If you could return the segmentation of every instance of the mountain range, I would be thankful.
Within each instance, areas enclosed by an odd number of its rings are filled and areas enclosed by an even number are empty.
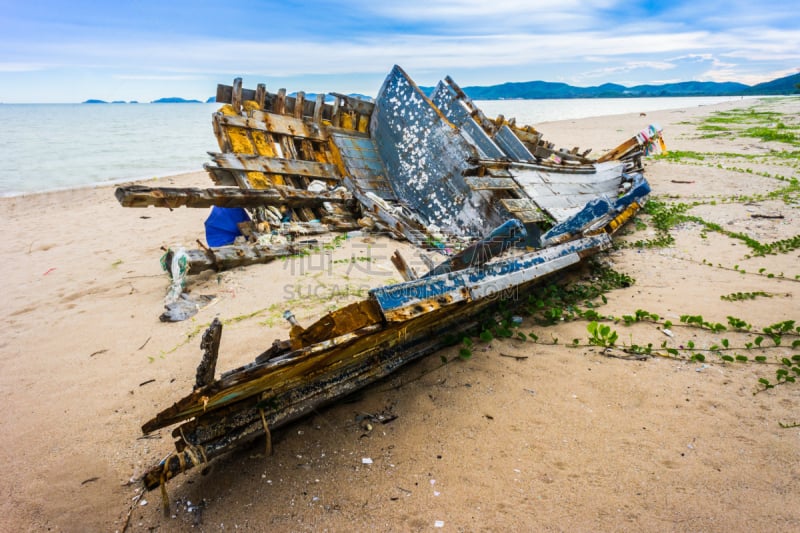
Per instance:
[[[751,86],[734,82],[699,82],[695,81],[655,85],[639,85],[631,87],[611,83],[590,87],[578,87],[567,84],[541,81],[511,82],[489,86],[471,86],[462,88],[467,95],[476,100],[519,99],[593,98],[655,97],[718,96],[771,95],[781,95],[800,94],[800,73]],[[421,87],[428,95],[433,88],[429,87]]]
[[[735,82],[700,82],[694,81],[655,85],[639,85],[631,87],[610,83],[589,87],[579,87],[561,83],[540,81],[512,82],[489,86],[470,86],[462,88],[467,95],[476,100],[525,99],[594,98],[660,97],[715,96],[784,95],[800,94],[800,73],[751,86]],[[151,103],[199,103],[199,100],[187,100],[176,96],[152,101]],[[109,103],[101,100],[90,99],[82,103]],[[433,91],[433,87],[420,87],[427,95]],[[369,101],[373,98],[358,94],[349,94]],[[313,99],[316,95],[308,92],[305,99]],[[213,96],[206,100],[206,103],[216,102]],[[332,101],[333,97],[327,94],[326,101]],[[289,95],[294,97],[296,92]],[[125,103],[117,101],[112,103]]]

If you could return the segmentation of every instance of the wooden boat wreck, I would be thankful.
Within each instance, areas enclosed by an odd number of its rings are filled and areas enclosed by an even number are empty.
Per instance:
[[[442,262],[420,276],[397,253],[392,260],[406,281],[372,289],[366,298],[330,313],[303,328],[288,310],[284,317],[292,324],[288,339],[275,341],[251,363],[215,376],[221,325],[216,319],[203,338],[204,353],[193,391],[142,425],[145,434],[173,425],[176,450],[143,476],[144,485],[151,490],[189,469],[270,431],[387,375],[406,363],[440,349],[448,338],[477,326],[480,314],[511,293],[516,293],[610,246],[612,234],[642,206],[651,190],[642,174],[642,152],[663,147],[659,128],[654,125],[596,160],[577,150],[555,150],[537,131],[501,117],[489,120],[449,76],[427,97],[399,66],[393,67],[374,102],[339,94],[307,100],[304,94],[268,93],[262,84],[255,90],[242,89],[241,80],[218,88],[217,100],[226,104],[212,117],[221,152],[210,154],[213,162],[205,167],[217,187],[206,189],[123,187],[116,192],[123,206],[247,207],[252,214],[247,243],[189,252],[189,274],[261,261],[295,250],[294,246],[269,242],[274,233],[291,236],[374,227],[422,247],[442,252]]]

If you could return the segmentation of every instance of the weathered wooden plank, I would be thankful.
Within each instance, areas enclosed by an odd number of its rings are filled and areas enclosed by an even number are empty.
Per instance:
[[[516,216],[525,223],[528,223],[548,220],[547,215],[541,211],[539,207],[534,202],[529,199],[501,199],[500,202],[507,210]]]
[[[228,85],[218,84],[216,93],[215,97],[215,101],[219,103],[230,103],[232,96],[232,87]]]
[[[321,163],[314,161],[307,161],[296,159],[274,158],[244,154],[226,153],[216,153],[208,152],[220,168],[253,171],[257,171],[272,174],[291,175],[330,180],[341,180],[337,167],[330,163]]]
[[[195,275],[207,270],[223,271],[242,266],[270,262],[276,258],[295,254],[314,245],[310,244],[282,245],[257,245],[245,244],[243,245],[231,245],[214,248],[208,250],[198,249],[187,250],[187,275]],[[168,264],[171,259],[169,251],[167,257]]]
[[[254,98],[260,109],[264,109],[266,101],[266,93],[267,95],[265,84],[261,83],[257,85],[257,88],[255,94],[255,98]]]
[[[393,264],[405,281],[409,281],[417,279],[419,277],[414,268],[410,265],[407,262],[398,249],[394,253],[390,259]]]
[[[196,374],[195,390],[211,384],[214,380],[217,360],[223,325],[216,316],[211,324],[203,334],[201,342],[201,349],[205,350],[200,364],[197,369]]]
[[[212,181],[216,186],[227,187],[241,187],[240,183],[237,179],[236,173],[242,173],[242,171],[233,171],[221,168],[209,163],[205,163],[203,166],[208,173]],[[242,187],[243,188],[250,188],[248,187]]]
[[[464,269],[470,267],[477,267],[502,254],[517,243],[525,240],[527,234],[523,225],[517,219],[511,219],[493,230],[489,234],[448,259],[428,272],[424,277],[428,277]]]
[[[231,105],[236,113],[240,113],[242,108],[242,78],[235,78],[232,90],[232,98]]]
[[[316,95],[313,113],[313,122],[316,124],[320,124],[322,119],[325,108],[325,95],[321,93]]]
[[[305,94],[302,90],[296,93],[293,112],[293,116],[298,119],[302,119],[304,114]]]
[[[525,148],[531,148],[537,146],[542,137],[542,134],[531,127],[526,127],[520,128],[509,126],[512,130],[517,138],[519,138],[523,143],[527,143],[528,146]]]
[[[492,177],[466,177],[465,180],[466,184],[473,190],[515,190],[520,188],[512,178]]]
[[[273,102],[273,107],[272,111],[277,114],[282,115],[286,112],[286,88],[280,88]]]
[[[361,99],[338,93],[332,92],[330,94],[341,100],[340,107],[343,103],[347,109],[355,112],[361,115],[371,115],[372,111],[374,110],[375,104]]]
[[[443,273],[389,286],[372,289],[369,294],[376,299],[388,322],[403,322],[442,308],[465,302],[477,301],[505,291],[512,287],[521,285],[578,262],[583,254],[592,253],[609,246],[611,242],[607,234],[601,234],[576,240],[520,256],[503,259],[483,266]]]
[[[529,199],[525,198],[519,199],[502,199],[500,200],[506,209],[512,212],[520,211],[525,210],[537,209],[537,205]]]
[[[390,230],[394,232],[396,236],[406,238],[411,242],[419,246],[424,246],[428,238],[428,233],[425,227],[415,221],[410,220],[399,212],[393,210],[389,204],[378,196],[366,192],[351,181],[349,177],[345,177],[343,181],[346,187],[361,204],[363,209],[376,217],[388,226]]]
[[[503,125],[497,132],[494,137],[495,142],[502,148],[505,153],[515,160],[524,161],[530,161],[535,160],[535,156],[531,153],[523,143],[507,125]]]
[[[218,120],[222,125],[252,129],[282,135],[306,138],[319,141],[323,141],[328,138],[321,129],[314,126],[313,123],[308,123],[303,120],[290,116],[267,112],[255,111],[250,118],[235,116],[220,116]]]
[[[598,158],[598,162],[617,160],[623,157],[630,152],[636,151],[640,146],[636,138],[637,137],[632,137],[609,151]]]
[[[444,232],[457,236],[483,235],[487,227],[497,227],[507,219],[507,213],[496,208],[492,202],[486,202],[482,192],[469,190],[464,180],[465,173],[475,170],[471,160],[479,157],[477,149],[464,138],[456,127],[444,117],[400,67],[395,66],[381,89],[374,112],[371,133],[380,158],[396,194],[425,225],[436,226]],[[480,216],[474,216],[476,206],[480,206]]]
[[[468,98],[463,92],[459,93],[465,98],[461,98],[456,89],[440,81],[431,95],[431,100],[446,118],[460,129],[462,136],[480,152],[481,157],[487,159],[502,159],[507,155],[480,125],[476,120],[473,114],[474,110]]]
[[[342,190],[327,192],[314,192],[282,186],[278,186],[268,189],[243,189],[232,187],[203,189],[197,188],[154,188],[135,185],[116,188],[115,196],[123,207],[146,207],[151,206],[172,208],[183,207],[204,208],[212,206],[225,207],[242,207],[285,206],[295,208],[319,206],[325,203],[346,203],[354,200],[348,192]]]

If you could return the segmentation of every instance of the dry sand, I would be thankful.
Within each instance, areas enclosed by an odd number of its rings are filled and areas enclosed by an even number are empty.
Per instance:
[[[500,340],[477,344],[472,359],[442,364],[438,353],[410,366],[356,396],[276,433],[274,457],[264,458],[262,439],[246,450],[215,460],[204,475],[195,470],[170,482],[171,516],[162,516],[158,491],[146,494],[130,513],[130,531],[238,530],[253,531],[439,531],[494,531],[797,531],[800,527],[797,499],[800,476],[800,428],[784,429],[778,424],[800,422],[800,385],[786,385],[754,396],[759,376],[774,380],[775,366],[722,363],[713,355],[704,364],[657,358],[639,362],[611,358],[587,344],[586,321],[565,322],[545,329],[526,319],[522,331],[535,331],[546,344]],[[327,258],[284,261],[198,277],[190,283],[194,292],[219,296],[217,302],[184,323],[158,322],[168,281],[159,265],[160,247],[202,239],[206,210],[124,209],[117,204],[110,187],[1,199],[5,293],[0,350],[1,531],[121,531],[140,489],[134,480],[173,448],[168,430],[151,439],[141,439],[140,424],[190,391],[200,356],[198,332],[215,316],[232,321],[224,328],[218,372],[248,361],[288,331],[279,313],[290,307],[305,324],[329,307],[352,299],[367,286],[399,280],[388,259],[398,243],[380,238],[353,238]],[[800,320],[798,252],[747,259],[744,243],[712,232],[704,238],[699,224],[684,224],[671,230],[677,242],[668,248],[627,248],[609,253],[605,261],[636,279],[634,286],[609,293],[601,313],[622,316],[643,309],[678,323],[680,314],[700,315],[714,323],[735,315],[760,328],[782,320]],[[787,147],[750,138],[700,139],[697,120],[716,110],[754,106],[752,100],[706,107],[541,124],[538,129],[559,146],[606,150],[652,122],[661,123],[670,149],[754,154]],[[688,201],[767,192],[786,184],[773,179],[721,168],[707,161],[695,165],[650,161],[645,169],[656,197],[675,196]],[[698,206],[692,213],[765,243],[798,234],[798,208],[774,200]],[[708,346],[726,336],[739,347],[755,337],[675,326],[670,339],[651,322],[631,326],[615,325],[622,343]],[[796,159],[740,161],[736,166],[798,178]],[[211,184],[203,172],[161,180],[164,184],[204,186]],[[798,116],[800,101],[783,99],[757,105]],[[398,417],[367,432],[359,419],[382,411]],[[760,291],[775,295],[747,301],[723,301],[721,295]],[[623,239],[653,238],[652,226]],[[370,254],[374,261],[350,263],[346,259]],[[752,218],[752,214],[783,214],[783,219]],[[784,278],[756,275],[761,267]],[[767,350],[769,358],[794,352]],[[576,337],[583,347],[566,347]],[[441,352],[452,360],[457,349]]]

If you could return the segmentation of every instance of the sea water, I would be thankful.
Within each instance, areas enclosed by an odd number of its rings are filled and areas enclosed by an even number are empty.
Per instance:
[[[207,151],[220,151],[213,132],[211,115],[221,104],[182,103],[177,104],[0,104],[0,146],[4,155],[0,171],[0,196],[5,196],[150,178],[200,170],[209,159]]]
[[[181,104],[0,104],[0,145],[3,155],[0,171],[0,196],[12,196],[29,193],[145,179],[201,170],[210,159],[206,152],[219,150],[212,128],[211,115],[221,104],[180,103]],[[524,100],[476,101],[489,118],[502,114],[508,118],[515,117],[520,125],[535,125],[540,122],[708,105],[739,98],[721,97],[696,97],[674,98]]]

